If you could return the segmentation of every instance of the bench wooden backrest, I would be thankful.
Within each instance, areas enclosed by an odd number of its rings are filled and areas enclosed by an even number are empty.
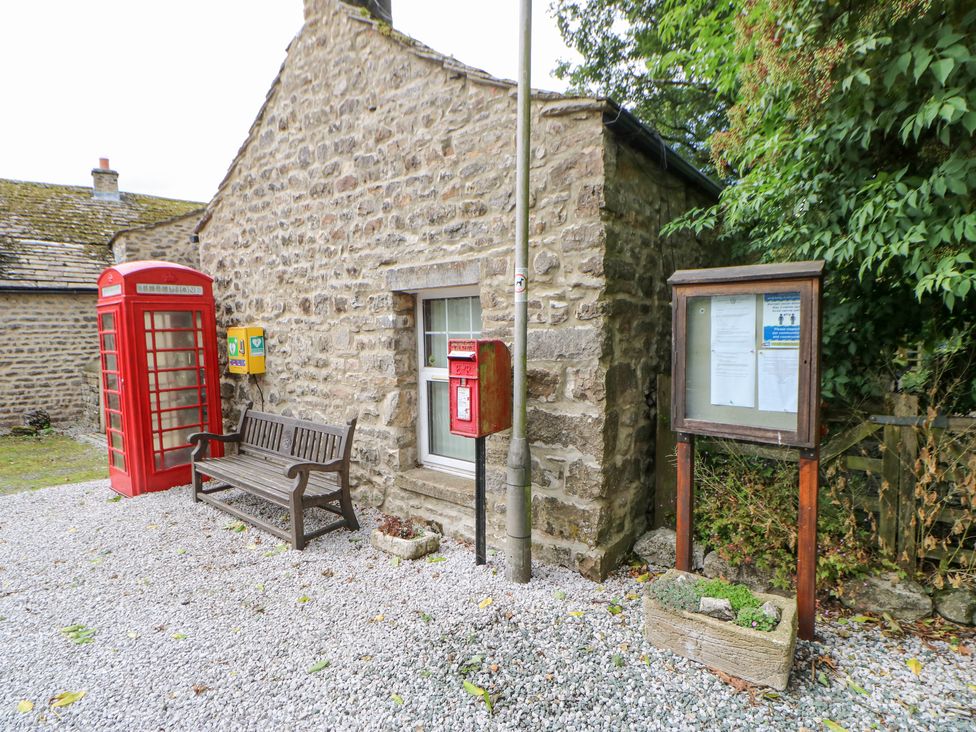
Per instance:
[[[356,418],[345,425],[326,425],[298,419],[260,412],[247,408],[242,415],[238,430],[242,436],[239,448],[244,453],[262,453],[290,457],[295,461],[322,462],[341,458],[348,464]]]

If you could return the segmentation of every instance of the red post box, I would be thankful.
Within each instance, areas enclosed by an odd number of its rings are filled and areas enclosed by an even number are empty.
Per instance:
[[[128,497],[191,482],[189,434],[202,431],[222,433],[216,339],[215,311],[211,277],[190,268],[165,262],[148,261],[119,264],[105,269],[98,279],[98,318],[102,383],[111,488]]]
[[[510,352],[504,343],[498,340],[477,339],[473,340],[450,340],[448,346],[450,429],[452,434],[475,438],[481,437],[510,428],[512,423],[512,372]]]

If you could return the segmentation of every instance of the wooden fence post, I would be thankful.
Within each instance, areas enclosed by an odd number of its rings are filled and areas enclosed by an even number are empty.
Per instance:
[[[898,520],[897,561],[905,571],[913,572],[916,567],[916,538],[917,534],[915,489],[916,483],[914,468],[918,453],[918,435],[916,426],[901,426],[900,431],[900,441],[899,460],[901,473],[898,494]],[[894,396],[894,417],[916,417],[918,413],[918,398],[910,395],[898,394]]]
[[[903,469],[901,463],[901,428],[894,425],[885,425],[883,432],[884,452],[882,458],[882,484],[879,496],[879,518],[878,527],[879,541],[882,552],[890,558],[895,558],[898,545],[898,533],[899,501]],[[893,413],[893,403],[889,400],[887,406]]]
[[[655,448],[655,490],[652,528],[673,527],[676,513],[676,500],[677,474],[674,462],[676,443],[676,435],[671,429],[671,375],[658,374],[657,378],[656,391],[656,402],[657,410]]]

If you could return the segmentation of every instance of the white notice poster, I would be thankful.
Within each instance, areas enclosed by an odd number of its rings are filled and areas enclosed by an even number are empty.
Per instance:
[[[459,420],[471,421],[471,388],[458,386],[457,389],[457,416]]]
[[[711,368],[710,373],[710,400],[712,405],[746,407],[751,408],[755,406],[756,360],[756,297],[752,294],[736,296],[715,296],[711,298],[710,327]]]
[[[765,411],[797,413],[798,408],[799,351],[795,349],[764,349],[759,351],[758,366],[758,409]]]

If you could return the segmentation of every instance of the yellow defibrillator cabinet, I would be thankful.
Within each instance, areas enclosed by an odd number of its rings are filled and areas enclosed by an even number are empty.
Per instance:
[[[261,374],[265,372],[265,340],[263,328],[250,326],[248,327],[232,327],[227,329],[227,349],[229,369],[230,373],[241,374]]]

